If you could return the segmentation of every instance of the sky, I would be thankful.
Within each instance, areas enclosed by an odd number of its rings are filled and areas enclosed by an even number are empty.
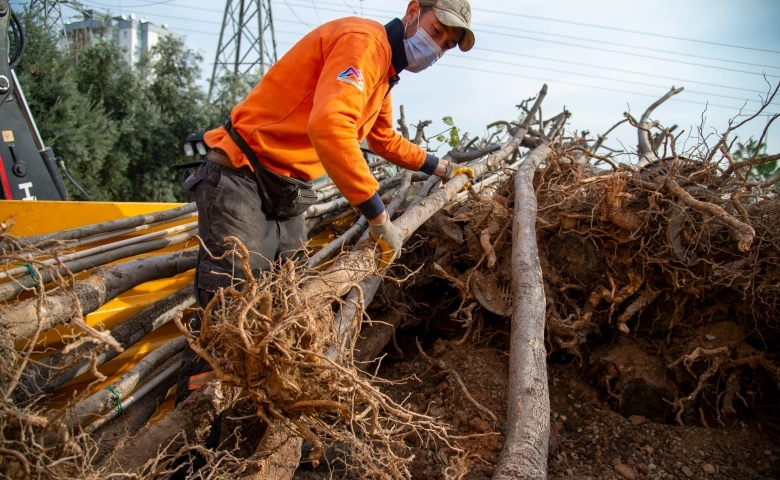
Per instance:
[[[404,105],[408,123],[431,119],[435,124],[426,131],[431,135],[446,129],[440,119],[450,115],[461,130],[483,137],[486,125],[498,120],[515,120],[520,113],[515,105],[537,93],[545,82],[549,90],[542,109],[547,118],[566,108],[572,113],[568,131],[590,131],[592,136],[606,131],[629,111],[638,119],[647,107],[674,86],[686,89],[659,107],[651,117],[667,127],[677,124],[681,144],[692,149],[698,142],[700,124],[711,145],[715,134],[726,129],[731,118],[744,119],[739,112],[756,112],[763,97],[780,82],[780,0],[656,0],[649,2],[618,0],[556,0],[538,1],[472,0],[472,24],[476,37],[476,47],[466,54],[452,49],[434,66],[419,74],[404,73],[392,93],[396,116],[400,105]],[[180,34],[188,47],[202,54],[202,81],[207,85],[214,61],[225,3],[202,0],[83,0],[86,7],[122,15],[132,13]],[[404,14],[408,0],[271,0],[279,57],[301,37],[324,22],[350,15],[362,16],[385,23]],[[637,140],[636,130],[624,123],[611,134],[604,145],[617,150],[635,151]],[[742,140],[760,136],[771,114],[780,113],[780,94],[762,115],[736,132]],[[780,152],[780,120],[771,126],[766,139],[769,154]],[[75,12],[64,7],[65,20],[74,19]]]

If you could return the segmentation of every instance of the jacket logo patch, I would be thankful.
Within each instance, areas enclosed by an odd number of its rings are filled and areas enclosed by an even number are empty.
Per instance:
[[[338,75],[337,80],[344,82],[349,83],[355,86],[362,92],[364,88],[364,80],[362,72],[350,66],[345,71]]]

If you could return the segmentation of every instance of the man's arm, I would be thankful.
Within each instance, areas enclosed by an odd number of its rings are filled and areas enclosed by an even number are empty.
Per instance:
[[[385,98],[378,117],[367,137],[368,144],[372,151],[383,158],[401,167],[406,169],[444,177],[448,162],[426,153],[423,149],[406,139],[395,130],[393,125],[391,97],[389,93]]]
[[[357,123],[376,84],[385,76],[381,66],[384,62],[374,57],[386,55],[377,38],[362,33],[346,34],[338,39],[327,54],[313,99],[313,106],[308,125],[309,137],[323,166],[336,186],[348,201],[355,206],[371,221],[383,214],[384,206],[378,194],[378,183],[371,174],[361,152],[357,137]]]

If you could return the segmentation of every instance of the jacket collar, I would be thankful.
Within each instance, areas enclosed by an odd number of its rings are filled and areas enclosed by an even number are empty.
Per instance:
[[[399,73],[407,67],[408,63],[405,51],[404,42],[404,35],[405,29],[403,23],[400,19],[396,18],[385,25],[386,32],[391,49],[392,55],[391,63],[397,77]]]

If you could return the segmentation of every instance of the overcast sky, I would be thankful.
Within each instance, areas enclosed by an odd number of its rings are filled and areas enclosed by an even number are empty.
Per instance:
[[[689,137],[705,116],[708,133],[723,130],[743,105],[746,112],[755,112],[763,95],[780,80],[780,0],[655,0],[651,2],[616,0],[595,0],[587,2],[571,0],[526,1],[472,0],[476,48],[469,53],[451,51],[433,67],[419,74],[405,73],[392,95],[397,113],[399,104],[405,105],[408,120],[434,119],[429,135],[444,129],[440,118],[450,115],[461,129],[482,137],[487,123],[517,118],[516,103],[537,93],[544,82],[550,87],[543,107],[546,118],[565,107],[573,114],[569,129],[602,133],[630,111],[638,118],[647,106],[674,86],[686,89],[655,111],[653,118],[668,126],[679,124],[689,147],[697,141]],[[97,0],[81,2],[86,6],[119,14],[133,13],[181,34],[189,47],[201,53],[203,82],[209,82],[225,3],[203,0]],[[385,23],[404,14],[407,0],[272,0],[279,57],[313,27],[333,19],[356,14]],[[612,133],[605,145],[617,149],[635,150],[636,132],[625,124]],[[763,115],[738,132],[742,138],[760,135],[769,117]],[[780,120],[770,130],[767,141],[770,153],[780,152]],[[780,113],[780,97],[764,113]],[[73,12],[65,9],[66,21]]]

